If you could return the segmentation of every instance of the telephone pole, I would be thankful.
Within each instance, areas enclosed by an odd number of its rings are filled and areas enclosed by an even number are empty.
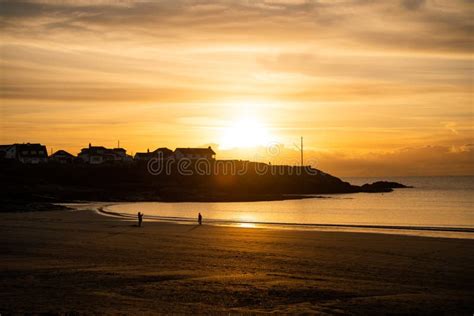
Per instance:
[[[304,167],[304,163],[303,148],[304,150],[303,145],[303,137],[301,137],[301,147],[300,145],[301,153],[301,167]]]

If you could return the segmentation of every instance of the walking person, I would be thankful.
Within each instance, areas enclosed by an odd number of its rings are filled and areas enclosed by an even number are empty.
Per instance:
[[[143,213],[139,212],[138,213],[138,227],[141,227],[142,225],[143,217]]]
[[[202,225],[202,217],[201,213],[198,213],[198,224],[201,225]]]

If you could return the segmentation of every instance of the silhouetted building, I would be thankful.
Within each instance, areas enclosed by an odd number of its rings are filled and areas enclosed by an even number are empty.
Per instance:
[[[14,145],[0,145],[0,159],[15,159],[16,151],[16,147],[15,149]]]
[[[27,164],[35,164],[47,162],[48,158],[46,146],[39,144],[33,144],[28,143],[24,144],[0,145],[0,158],[10,160],[15,160]]]
[[[131,156],[126,154],[126,150],[122,148],[109,149],[102,146],[92,146],[90,143],[88,148],[83,148],[77,156],[84,162],[90,164],[115,163],[119,163],[132,162],[133,160]]]
[[[53,154],[49,156],[49,161],[58,163],[65,164],[73,163],[75,158],[77,158],[75,156],[63,150],[58,150]]]
[[[173,151],[167,148],[159,148],[154,151],[149,151],[148,149],[146,153],[141,153],[139,152],[135,154],[134,159],[136,161],[147,161],[153,158],[157,158],[161,157],[164,159],[168,159],[173,156]]]
[[[174,158],[178,160],[181,159],[185,158],[193,160],[201,159],[214,160],[215,158],[216,153],[214,152],[210,146],[207,148],[177,148],[174,152]]]

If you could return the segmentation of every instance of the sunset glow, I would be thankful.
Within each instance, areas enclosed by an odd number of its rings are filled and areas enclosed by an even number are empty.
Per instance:
[[[269,314],[276,315],[473,315],[474,217],[474,0],[0,0],[0,209],[1,289],[0,314],[157,315]]]
[[[472,53],[473,2],[460,0],[345,1],[180,1],[62,1],[43,0],[25,2],[1,1],[2,33],[1,50],[0,143],[40,142],[48,145],[48,149],[64,149],[76,154],[89,143],[113,147],[119,140],[130,153],[161,147],[214,146],[218,157],[230,157],[237,153],[233,149],[265,146],[270,142],[278,142],[286,149],[278,159],[283,162],[298,155],[295,146],[301,135],[306,139],[306,158],[318,162],[318,167],[340,175],[410,175],[473,174],[473,158]]]
[[[270,144],[272,139],[267,128],[261,123],[254,118],[245,118],[229,124],[231,125],[226,127],[225,126],[222,137],[219,143],[223,149],[242,148],[261,146],[266,146]]]

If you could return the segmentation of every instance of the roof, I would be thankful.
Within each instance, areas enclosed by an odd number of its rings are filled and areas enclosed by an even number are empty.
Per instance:
[[[9,149],[11,147],[15,145],[11,144],[9,145],[0,145],[0,151],[4,151]]]
[[[106,148],[102,146],[89,146],[91,147],[83,148],[81,149],[81,153],[79,154],[93,154],[98,152],[99,151],[106,151]]]
[[[161,157],[166,158],[167,158],[173,155],[173,151],[165,147],[163,148],[159,148],[153,151],[153,154],[156,156],[160,154],[161,154]]]
[[[213,148],[209,147],[207,148],[176,148],[175,152],[179,151],[180,152],[184,154],[204,155],[213,155],[217,154],[211,149]]]
[[[173,153],[173,151],[165,147],[161,148],[159,148],[153,151],[143,152],[138,152],[135,154],[135,158],[148,158],[157,157],[161,153],[164,158],[171,156]]]
[[[113,154],[119,152],[126,153],[126,150],[123,148],[114,148],[112,149],[106,148],[102,146],[92,146],[85,148],[81,149],[81,153],[79,154],[87,154],[98,155],[98,154],[102,155],[109,154]]]
[[[24,143],[20,144],[13,144],[18,147],[17,148],[17,149],[28,150],[40,150],[45,148],[45,146],[38,143]]]
[[[170,154],[174,152],[168,148],[164,147],[161,148],[159,148],[153,151],[153,153],[157,153],[160,152],[164,153],[168,153]]]
[[[135,155],[135,158],[146,158],[151,157],[155,154],[151,152],[142,153],[138,153],[138,151]]]
[[[65,156],[73,158],[75,156],[71,154],[66,151],[63,150],[59,150],[57,151],[49,157],[64,156]]]
[[[46,146],[42,145],[38,143],[34,144],[27,143],[25,144],[15,144],[17,152],[17,155],[19,155],[23,157],[32,157],[47,158],[47,153]]]

